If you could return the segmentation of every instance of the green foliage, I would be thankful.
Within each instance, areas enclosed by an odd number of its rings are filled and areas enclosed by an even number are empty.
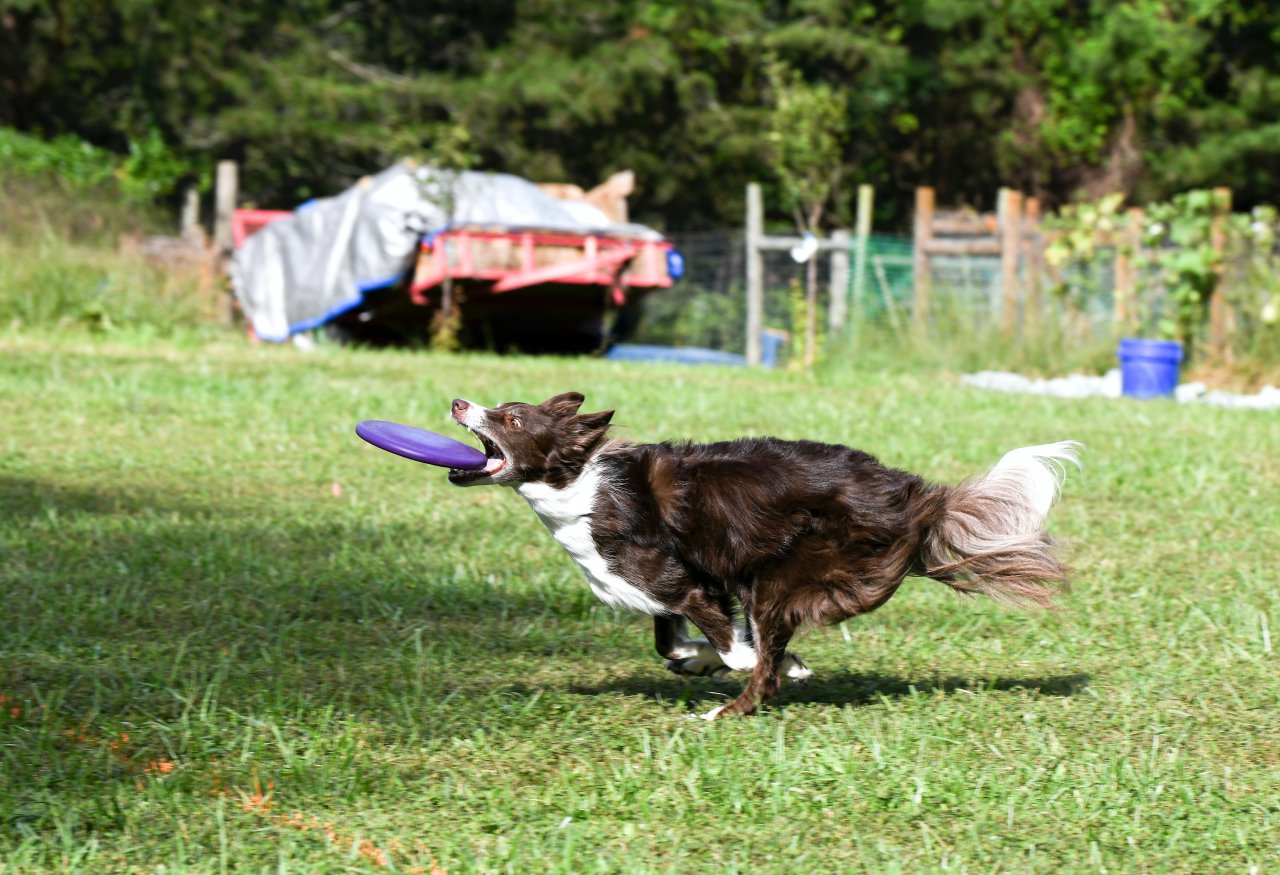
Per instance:
[[[795,94],[821,97],[811,118],[838,124],[838,148],[825,170],[839,179],[875,182],[881,222],[904,223],[916,182],[932,182],[945,202],[985,203],[999,185],[1013,185],[1053,204],[1120,190],[1136,201],[1161,200],[1188,188],[1228,185],[1243,208],[1267,201],[1280,186],[1280,126],[1274,111],[1280,91],[1280,6],[1265,0],[1143,0],[1139,2],[1024,0],[995,4],[970,0],[812,0],[768,5],[744,0],[597,0],[593,2],[490,0],[434,3],[430,14],[403,0],[154,3],[150,0],[65,0],[56,4],[0,0],[0,123],[53,138],[70,133],[123,156],[135,152],[142,191],[163,191],[178,174],[201,180],[215,157],[241,158],[245,194],[262,205],[284,206],[334,191],[428,143],[442,123],[465,127],[481,166],[544,180],[590,184],[628,166],[641,181],[632,209],[638,219],[682,229],[739,223],[744,182],[772,177],[780,146],[827,157],[829,144],[801,137],[770,141],[778,120],[762,58],[775,56]],[[849,222],[849,198],[837,180],[830,195],[830,220]],[[787,182],[768,200],[789,214],[796,194]]]
[[[809,84],[795,71],[774,57],[766,60],[766,72],[773,100],[768,136],[775,172],[781,183],[786,200],[796,212],[801,230],[816,229],[841,169],[841,138],[847,126],[845,109],[848,99],[843,90],[834,88],[825,83]]]
[[[1124,194],[1112,193],[1097,201],[1068,205],[1045,221],[1045,228],[1052,234],[1051,241],[1045,250],[1045,258],[1049,265],[1057,270],[1059,280],[1051,290],[1052,294],[1067,307],[1076,312],[1084,312],[1090,299],[1101,296],[1105,291],[1099,271],[1092,269],[1099,256],[1099,241],[1114,240],[1123,223],[1120,210],[1124,202]],[[1112,255],[1114,247],[1106,253]]]
[[[176,154],[166,143],[158,130],[151,127],[141,139],[129,141],[128,153],[120,163],[116,173],[121,189],[127,197],[139,203],[150,203],[177,191],[182,181],[189,180],[205,188],[210,185],[207,161],[203,172],[197,172],[195,161],[185,159]]]
[[[193,163],[178,156],[166,144],[158,131],[151,129],[138,140],[129,142],[127,154],[122,156],[108,150],[94,146],[74,135],[63,135],[46,140],[0,126],[0,162],[6,175],[20,175],[56,185],[70,193],[81,193],[114,185],[125,199],[136,205],[146,205],[175,192],[182,181],[197,178]]]
[[[115,178],[120,162],[119,157],[110,151],[95,147],[74,135],[63,135],[47,140],[24,134],[9,127],[0,127],[0,163],[6,176],[19,175],[55,180],[68,190],[85,190],[100,186]]]
[[[1086,202],[1068,205],[1046,221],[1046,229],[1057,233],[1045,250],[1045,259],[1053,266],[1057,267],[1073,261],[1091,261],[1096,255],[1100,238],[1118,231],[1122,225],[1121,209],[1125,199],[1123,194],[1113,193],[1095,202]]]
[[[1236,318],[1236,324],[1232,325],[1232,344],[1244,361],[1255,363],[1280,362],[1280,245],[1280,213],[1274,206],[1256,206],[1248,215],[1232,215],[1229,227],[1228,250],[1229,261],[1225,268],[1226,296]]]
[[[1058,297],[1077,309],[1083,309],[1089,300],[1110,291],[1111,283],[1094,268],[1120,254],[1132,257],[1140,277],[1135,328],[1182,342],[1191,354],[1200,342],[1206,327],[1210,297],[1226,281],[1227,300],[1243,322],[1232,342],[1251,354],[1274,358],[1262,350],[1269,349],[1279,301],[1275,277],[1280,269],[1280,254],[1277,250],[1277,211],[1271,206],[1257,206],[1249,213],[1230,213],[1213,190],[1192,190],[1146,207],[1142,232],[1135,247],[1123,230],[1126,220],[1120,213],[1124,195],[1116,193],[1095,202],[1067,206],[1045,222],[1054,239],[1046,250],[1046,260],[1059,271]]]
[[[1157,323],[1161,334],[1179,340],[1190,350],[1199,339],[1207,318],[1209,299],[1221,280],[1223,269],[1222,253],[1214,247],[1215,222],[1223,235],[1235,227],[1234,221],[1228,229],[1226,218],[1227,205],[1219,202],[1212,190],[1194,190],[1177,195],[1168,202],[1150,205],[1147,210],[1148,225],[1139,264],[1154,269],[1157,283],[1162,286],[1169,308]]]

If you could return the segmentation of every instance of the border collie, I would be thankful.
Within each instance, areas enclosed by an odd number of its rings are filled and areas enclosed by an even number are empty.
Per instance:
[[[934,578],[963,593],[983,594],[1003,601],[1047,607],[1068,576],[1043,525],[1069,462],[1075,463],[1079,444],[1069,441],[1012,450],[984,476],[955,486],[929,484],[914,474],[886,467],[867,453],[843,446],[763,437],[707,444],[669,443],[632,445],[607,438],[613,411],[578,414],[585,396],[571,391],[538,404],[505,403],[492,410],[458,398],[452,402],[452,417],[479,438],[489,460],[482,470],[450,470],[449,481],[458,485],[500,484],[516,489],[584,572],[594,593],[606,604],[653,615],[656,649],[674,673],[702,676],[730,670],[752,672],[738,699],[703,716],[748,715],[778,691],[782,677],[804,680],[812,673],[786,646],[800,625],[831,624],[874,610],[889,599],[908,575]],[[686,638],[686,620],[706,637]]]

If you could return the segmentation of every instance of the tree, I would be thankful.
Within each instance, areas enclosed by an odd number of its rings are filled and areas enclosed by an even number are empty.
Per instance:
[[[261,205],[284,206],[339,190],[396,159],[401,136],[426,143],[437,125],[458,121],[469,131],[480,166],[546,181],[594,182],[623,167],[637,171],[634,217],[672,230],[737,225],[745,182],[772,174],[773,157],[762,147],[774,110],[762,57],[771,52],[807,85],[845,95],[838,166],[877,186],[878,222],[905,224],[916,184],[933,183],[944,202],[986,204],[1001,184],[1037,193],[1047,206],[1115,187],[1141,200],[1159,200],[1191,187],[1229,185],[1240,208],[1271,200],[1280,184],[1280,5],[1266,0],[929,0],[800,0],[766,4],[750,0],[437,0],[427,8],[407,0],[199,0],[183,4],[146,0],[0,0],[0,124],[50,137],[70,133],[121,154],[145,145],[150,161],[166,150],[196,176],[218,158],[240,159],[245,193]],[[837,188],[823,211],[826,224],[851,218]]]
[[[475,165],[477,158],[470,148],[471,140],[470,133],[462,124],[456,122],[438,127],[423,157],[425,175],[417,177],[424,198],[440,207],[446,218],[446,228],[453,225],[457,205],[458,185],[463,173]],[[456,299],[452,275],[446,274],[442,286],[441,307],[435,318],[431,333],[433,347],[455,351],[459,346],[458,332],[461,325],[460,301]]]
[[[847,94],[825,83],[809,83],[775,57],[766,60],[767,75],[773,98],[768,141],[775,171],[787,200],[793,208],[797,230],[806,235],[817,235],[830,195],[842,172],[841,137],[847,126],[846,108]],[[810,367],[816,362],[818,313],[817,300],[816,258],[811,252],[806,262],[805,312],[805,366]]]

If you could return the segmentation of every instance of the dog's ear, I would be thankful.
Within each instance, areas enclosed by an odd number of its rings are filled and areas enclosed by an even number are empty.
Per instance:
[[[604,440],[614,411],[610,410],[576,416],[572,421],[571,442],[579,452],[589,452]]]
[[[595,413],[583,414],[577,418],[579,426],[589,431],[597,431],[607,428],[615,411],[613,410],[607,410]]]
[[[563,417],[574,415],[585,400],[581,393],[575,392],[569,392],[552,397],[539,406],[554,416]]]

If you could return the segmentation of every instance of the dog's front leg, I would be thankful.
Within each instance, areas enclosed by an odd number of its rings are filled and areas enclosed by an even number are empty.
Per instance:
[[[677,615],[667,615],[654,617],[655,650],[667,660],[667,668],[678,675],[705,676],[729,671],[714,647],[706,639],[691,639],[686,636],[687,627],[685,618]]]
[[[686,619],[704,633],[706,639],[690,639],[679,636],[684,645],[681,651],[688,654],[677,658],[670,658],[666,667],[677,674],[703,676],[743,669],[754,663],[754,655],[735,630],[732,615],[732,602],[728,596],[709,594],[697,588],[686,593],[674,611],[681,619],[681,627]]]

